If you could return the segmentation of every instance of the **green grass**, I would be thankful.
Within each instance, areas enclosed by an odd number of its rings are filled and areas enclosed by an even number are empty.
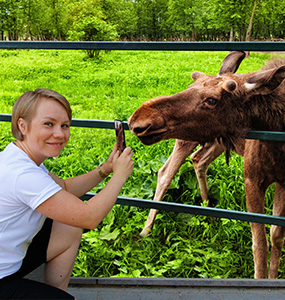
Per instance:
[[[227,53],[221,52],[172,52],[114,51],[101,56],[99,60],[88,59],[84,51],[24,50],[0,50],[0,113],[11,113],[13,103],[23,92],[41,87],[53,89],[66,96],[70,102],[73,110],[73,118],[111,120],[118,118],[125,121],[140,104],[153,97],[176,93],[187,88],[192,83],[191,76],[192,71],[202,71],[209,75],[218,73],[222,61]],[[248,223],[170,212],[159,212],[151,236],[142,239],[139,235],[149,211],[144,209],[116,205],[111,212],[96,229],[85,233],[82,242],[74,270],[74,276],[188,277],[205,278],[253,278],[253,265],[250,228]],[[115,142],[114,130],[72,128],[70,141],[59,157],[47,159],[46,165],[50,170],[63,178],[77,175],[90,170],[106,160]],[[174,140],[164,141],[152,146],[145,146],[136,138],[126,131],[126,142],[133,148],[135,168],[120,194],[137,198],[152,199],[155,191],[158,171],[172,152]],[[243,177],[243,159],[233,153],[228,167],[223,154],[211,165],[208,172],[209,197],[215,200],[216,207],[234,210],[246,211]],[[201,204],[199,188],[191,160],[187,158],[174,180],[164,200],[199,205]],[[239,72],[247,72],[257,70],[270,58],[270,54],[254,53],[242,63]],[[1,150],[11,141],[10,124],[1,122],[0,126]],[[272,186],[266,197],[266,213],[272,213]],[[280,278],[285,278],[283,259],[279,271]],[[92,191],[97,192],[105,186],[106,180]]]

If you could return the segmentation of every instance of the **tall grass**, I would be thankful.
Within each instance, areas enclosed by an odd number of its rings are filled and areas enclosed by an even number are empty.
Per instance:
[[[161,95],[172,94],[183,90],[192,83],[190,74],[197,70],[210,74],[217,74],[226,52],[170,52],[114,51],[103,56],[98,60],[88,59],[83,51],[28,50],[0,50],[0,113],[11,113],[13,103],[23,92],[41,87],[53,89],[66,96],[73,109],[73,118],[111,120],[118,118],[126,121],[135,109],[146,100]],[[74,276],[188,277],[231,278],[244,278],[253,277],[253,265],[250,228],[248,223],[170,212],[159,212],[151,236],[143,238],[139,236],[149,210],[116,205],[110,213],[96,229],[85,233],[82,242],[74,269]],[[90,170],[106,160],[115,141],[114,130],[72,128],[70,141],[59,157],[47,159],[46,165],[50,170],[63,178],[77,175]],[[135,170],[121,191],[121,195],[152,200],[155,191],[158,171],[171,153],[174,144],[173,140],[164,141],[152,146],[145,146],[136,138],[126,131],[127,144],[131,146],[134,152]],[[223,154],[211,165],[208,172],[208,183],[210,190],[210,198],[214,199],[216,207],[246,211],[243,177],[243,159],[233,153],[228,167]],[[179,170],[164,200],[201,205],[200,194],[192,163],[188,158]],[[250,57],[242,63],[239,72],[247,72],[257,70],[270,58],[270,54],[252,53]],[[1,150],[12,140],[9,123],[0,123]],[[266,212],[271,214],[273,186],[266,196]],[[279,275],[284,278],[284,264],[282,260]],[[96,192],[103,188],[106,181],[92,191]]]

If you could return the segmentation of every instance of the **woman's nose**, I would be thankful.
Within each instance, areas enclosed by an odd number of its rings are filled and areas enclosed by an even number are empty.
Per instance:
[[[54,127],[54,129],[53,133],[54,137],[59,138],[65,137],[64,136],[64,132],[62,128],[60,127],[56,127],[58,126]]]

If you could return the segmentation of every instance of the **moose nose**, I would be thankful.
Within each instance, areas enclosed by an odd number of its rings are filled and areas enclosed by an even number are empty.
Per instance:
[[[132,128],[132,132],[136,135],[140,135],[146,132],[151,126],[151,124],[147,124],[146,126],[137,126]]]
[[[132,115],[129,119],[128,121],[128,125],[130,130],[133,134],[137,136],[145,133],[151,126],[151,122],[148,121],[150,120],[139,120]]]

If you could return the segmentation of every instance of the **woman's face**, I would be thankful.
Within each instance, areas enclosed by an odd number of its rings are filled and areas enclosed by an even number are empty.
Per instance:
[[[48,157],[54,157],[58,156],[70,138],[70,121],[66,111],[60,103],[53,99],[47,98],[43,98],[39,103],[35,114],[29,126],[27,124],[24,119],[19,119],[18,124],[23,134],[24,138],[23,142],[30,153],[28,153],[33,160],[39,165]]]

